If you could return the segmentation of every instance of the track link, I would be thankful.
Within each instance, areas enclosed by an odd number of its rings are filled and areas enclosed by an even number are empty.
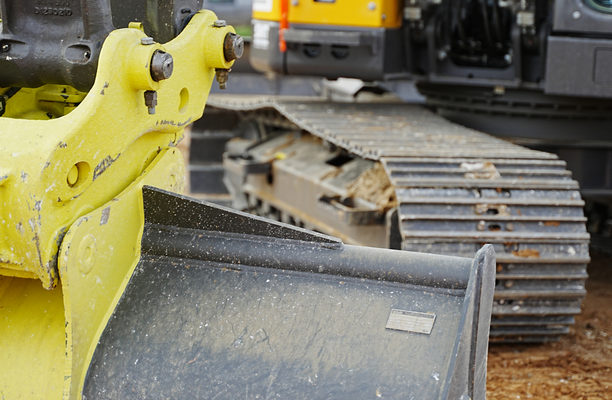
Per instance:
[[[394,188],[397,201],[397,221],[403,250],[470,257],[485,243],[493,243],[497,254],[497,275],[490,340],[510,342],[538,342],[553,341],[569,331],[568,326],[574,323],[573,315],[578,314],[585,294],[586,266],[589,262],[589,239],[578,184],[565,168],[565,163],[552,154],[531,150],[450,122],[420,106],[373,103],[334,103],[317,100],[241,97],[214,97],[208,103],[213,106],[238,111],[262,124],[283,129],[304,131],[364,159],[381,163]],[[270,204],[279,209],[278,218],[293,222],[303,220],[297,211],[277,205],[274,198],[259,197],[260,212],[269,212]],[[309,228],[323,229],[315,224]]]

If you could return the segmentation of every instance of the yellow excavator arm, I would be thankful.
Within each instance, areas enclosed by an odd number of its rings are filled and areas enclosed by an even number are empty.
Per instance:
[[[0,217],[2,221],[0,243],[0,349],[0,378],[3,398],[60,398],[75,398],[82,386],[86,370],[101,331],[138,261],[144,220],[140,187],[149,185],[180,193],[184,185],[184,162],[175,145],[182,139],[184,127],[201,116],[217,69],[228,70],[234,62],[224,57],[225,38],[234,29],[219,22],[212,12],[203,10],[194,15],[179,36],[165,44],[156,43],[142,31],[142,25],[112,31],[105,40],[100,55],[95,82],[88,94],[64,85],[48,84],[38,88],[22,88],[6,102],[6,111],[0,121]],[[171,65],[161,66],[162,79],[156,79],[151,65],[159,54],[171,55]],[[156,96],[156,105],[146,104],[145,96]]]

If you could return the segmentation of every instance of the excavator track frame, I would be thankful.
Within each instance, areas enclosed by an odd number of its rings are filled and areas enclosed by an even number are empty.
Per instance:
[[[528,149],[450,122],[420,106],[399,104],[359,103],[333,103],[322,100],[243,96],[211,98],[209,104],[219,108],[237,111],[247,120],[254,120],[276,132],[275,143],[251,148],[236,160],[226,157],[226,176],[234,176],[234,192],[242,192],[250,197],[246,209],[340,237],[348,243],[393,247],[394,235],[399,230],[399,247],[404,250],[470,256],[484,243],[493,243],[497,254],[497,279],[491,326],[491,342],[542,342],[558,340],[560,335],[568,333],[585,295],[586,266],[590,260],[588,250],[589,239],[578,184],[556,155]],[[378,224],[352,224],[345,219],[355,208],[332,204],[339,218],[322,219],[313,214],[322,215],[320,200],[326,195],[343,199],[347,192],[330,186],[329,175],[304,172],[304,164],[289,161],[300,149],[290,144],[305,133],[323,140],[318,151],[334,156],[329,147],[343,149],[346,153],[381,165],[394,190],[397,203],[395,215],[380,216]],[[307,190],[296,189],[300,184],[308,186]]]

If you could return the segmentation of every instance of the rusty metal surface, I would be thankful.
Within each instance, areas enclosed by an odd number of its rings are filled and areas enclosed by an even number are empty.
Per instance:
[[[578,186],[561,161],[538,158],[536,153],[531,153],[533,160],[510,160],[491,157],[484,159],[417,159],[405,157],[386,157],[382,161],[397,189],[403,249],[443,254],[470,255],[482,242],[492,243],[498,255],[497,275],[493,311],[495,317],[505,317],[503,326],[494,319],[491,331],[492,341],[517,341],[536,342],[553,340],[569,331],[568,325],[574,320],[552,319],[544,316],[565,316],[579,313],[582,299],[585,295],[586,265],[588,261],[588,236]],[[529,325],[525,324],[523,316],[530,317]]]
[[[492,243],[497,253],[497,274],[491,333],[492,340],[537,342],[554,340],[566,333],[585,296],[586,266],[590,260],[588,251],[589,240],[578,183],[571,178],[571,173],[556,155],[531,150],[449,122],[422,107],[400,104],[360,103],[331,103],[320,100],[243,97],[215,97],[209,105],[241,111],[243,115],[279,129],[307,132],[355,155],[381,163],[394,187],[397,203],[397,221],[403,250],[470,257],[485,243]],[[245,190],[256,198],[254,203],[273,208],[280,218],[290,219],[294,210],[284,205],[298,204],[301,211],[314,210],[308,195],[265,183],[265,177],[249,180]],[[324,186],[324,174],[308,173],[322,161],[305,155],[309,162],[291,164],[285,160],[273,162],[285,187],[298,177],[310,185]],[[344,241],[364,244],[357,230],[327,221],[321,224],[315,216],[309,227],[325,232],[342,230]]]
[[[296,126],[364,158],[375,160],[385,157],[447,157],[521,159],[557,160],[557,156],[547,153],[530,150],[480,132],[449,122],[420,106],[401,104],[375,103],[332,103],[320,99],[306,98],[286,98],[254,96],[210,96],[208,104],[215,107],[247,112],[254,111],[274,110]]]

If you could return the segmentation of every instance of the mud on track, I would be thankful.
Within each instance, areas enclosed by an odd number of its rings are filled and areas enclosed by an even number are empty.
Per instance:
[[[570,334],[562,338],[559,342],[540,345],[491,345],[489,350],[487,392],[487,398],[491,400],[504,399],[612,399],[612,256],[594,253],[592,261],[588,268],[587,295],[582,308],[582,314],[576,317],[576,324],[570,328]]]

